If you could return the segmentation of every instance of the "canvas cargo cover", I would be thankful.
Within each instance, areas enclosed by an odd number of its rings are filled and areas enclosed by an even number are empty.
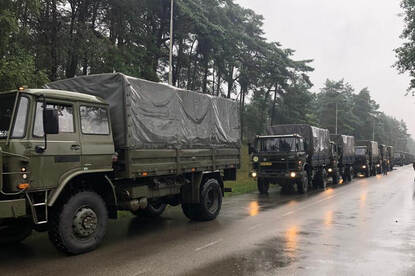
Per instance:
[[[355,155],[355,140],[354,136],[350,136],[337,134],[331,134],[330,137],[334,143],[335,142],[340,148],[341,146],[343,157],[354,157]]]
[[[56,89],[79,92],[100,97],[109,103],[115,144],[119,148],[159,148],[240,147],[240,118],[238,105],[235,101],[180,89],[166,85],[131,77],[119,73],[84,76],[49,83],[46,88]]]
[[[369,150],[372,154],[373,158],[375,158],[379,157],[379,152],[378,143],[374,141],[362,140],[361,140],[357,142],[358,147],[359,146],[367,146]]]
[[[268,135],[277,135],[300,134],[305,140],[307,153],[311,155],[320,154],[324,156],[329,156],[330,145],[329,140],[329,132],[327,129],[323,129],[303,124],[289,124],[287,125],[276,125],[268,127],[267,132]]]

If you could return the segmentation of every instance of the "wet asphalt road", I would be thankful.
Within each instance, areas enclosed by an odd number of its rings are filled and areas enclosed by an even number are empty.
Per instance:
[[[407,166],[396,170],[386,176],[358,179],[349,184],[343,184],[321,191],[302,196],[294,195],[282,195],[275,189],[267,197],[254,193],[225,199],[220,217],[214,221],[203,223],[188,222],[178,207],[169,208],[160,219],[144,220],[126,216],[116,221],[111,221],[104,243],[95,251],[84,255],[68,257],[56,251],[49,242],[46,233],[35,234],[18,246],[0,248],[0,275],[7,275],[287,275],[415,275],[415,189],[413,168]]]

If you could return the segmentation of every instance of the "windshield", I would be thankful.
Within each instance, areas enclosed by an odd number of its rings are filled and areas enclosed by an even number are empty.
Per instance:
[[[13,113],[13,109],[15,102],[16,97],[16,93],[11,93],[13,94],[8,94],[0,95],[0,139],[7,138],[10,126],[12,113]],[[12,130],[11,138],[21,138],[25,136],[26,122],[27,114],[29,105],[29,101],[27,97],[21,97],[18,104],[18,108],[16,110],[16,114],[14,122],[14,126]]]
[[[303,139],[292,137],[288,137],[280,138],[282,137],[278,138],[262,138],[259,143],[260,151],[264,151],[283,152],[291,152],[304,151],[304,146]]]
[[[355,152],[357,156],[358,155],[366,155],[366,148],[356,148]]]

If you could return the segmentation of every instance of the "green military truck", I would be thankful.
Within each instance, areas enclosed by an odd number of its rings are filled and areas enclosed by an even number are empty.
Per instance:
[[[379,144],[379,148],[380,162],[380,167],[376,169],[378,174],[382,173],[384,169],[387,169],[387,165],[388,159],[387,154],[388,154],[387,150],[387,146],[383,144]]]
[[[349,182],[353,180],[354,175],[353,168],[353,164],[355,161],[355,137],[351,136],[336,134],[330,134],[330,139],[334,142],[336,146],[336,150],[338,157],[338,166],[340,174],[343,180]]]
[[[374,141],[362,140],[356,142],[357,146],[355,148],[355,161],[353,167],[355,174],[362,174],[367,177],[371,176],[375,176],[380,167],[380,157],[378,143]]]
[[[386,151],[386,161],[388,166],[387,166],[389,171],[393,171],[394,165],[394,151],[393,146],[387,146]]]
[[[21,241],[31,233],[32,229],[49,232],[49,238],[58,249],[70,254],[78,254],[95,249],[104,237],[108,218],[117,219],[117,210],[128,210],[139,216],[159,216],[168,204],[175,206],[181,204],[184,213],[190,220],[203,221],[216,219],[221,209],[225,180],[236,180],[236,170],[240,165],[240,126],[238,106],[234,101],[179,89],[118,74],[103,74],[64,80],[49,84],[46,89],[25,89],[0,93],[0,242],[7,243]]]
[[[252,163],[252,170],[250,174],[257,182],[259,192],[263,194],[268,192],[270,184],[279,184],[282,188],[282,192],[290,192],[296,189],[298,193],[306,193],[311,186],[325,188],[327,184],[328,178],[326,167],[330,162],[330,149],[329,134],[328,130],[318,128],[308,125],[297,125],[277,125],[269,127],[267,131],[269,135],[263,136],[257,136],[254,143],[250,148],[250,152]]]

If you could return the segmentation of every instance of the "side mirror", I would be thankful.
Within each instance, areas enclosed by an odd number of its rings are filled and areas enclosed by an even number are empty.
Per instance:
[[[45,135],[50,134],[58,134],[59,132],[59,115],[57,110],[51,109],[45,109],[43,112],[43,119],[44,131]]]

